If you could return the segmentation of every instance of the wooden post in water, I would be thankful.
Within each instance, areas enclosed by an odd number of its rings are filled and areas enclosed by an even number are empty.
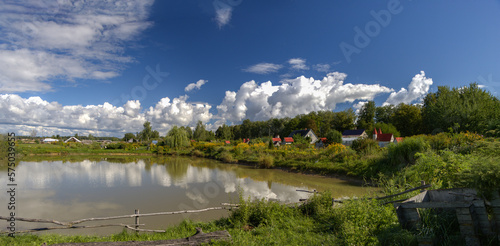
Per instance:
[[[139,216],[135,216],[135,229],[138,229],[139,227]],[[139,209],[135,209],[135,214],[139,215],[137,214],[139,214]],[[138,232],[137,230],[136,232]]]

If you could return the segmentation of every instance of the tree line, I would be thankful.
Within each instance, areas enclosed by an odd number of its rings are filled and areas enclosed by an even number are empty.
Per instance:
[[[496,137],[500,137],[500,101],[490,93],[483,89],[475,82],[467,86],[456,88],[451,88],[447,86],[439,86],[437,92],[426,94],[422,104],[407,104],[376,106],[374,101],[369,101],[362,106],[357,114],[352,108],[337,112],[327,111],[321,111],[298,115],[294,117],[274,118],[264,121],[251,121],[247,119],[240,124],[229,126],[225,124],[219,126],[215,132],[207,130],[203,122],[199,121],[193,131],[190,127],[184,126],[179,127],[175,126],[166,134],[167,142],[175,142],[180,144],[189,139],[200,141],[221,140],[231,140],[261,138],[278,136],[283,137],[287,136],[293,131],[299,129],[312,129],[318,137],[334,136],[338,138],[339,133],[351,129],[365,129],[370,136],[374,128],[380,129],[385,133],[393,133],[396,137],[400,136],[404,137],[421,134],[435,134],[441,132],[462,132],[469,131]],[[159,137],[159,133],[152,131],[150,123],[146,122],[144,126],[144,130],[134,136],[140,136],[143,141]],[[134,134],[126,133],[124,140],[133,138]]]

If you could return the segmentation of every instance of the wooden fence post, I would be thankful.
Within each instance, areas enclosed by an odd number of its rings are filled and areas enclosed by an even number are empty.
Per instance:
[[[137,229],[139,228],[139,216],[135,216],[135,229]],[[135,209],[135,214],[138,215],[139,213],[139,209]],[[137,230],[135,231],[138,232]]]
[[[423,180],[421,180],[421,186],[424,186],[425,185],[425,181]],[[425,188],[422,188],[424,189],[421,189],[420,193],[421,191],[421,193],[425,191]]]

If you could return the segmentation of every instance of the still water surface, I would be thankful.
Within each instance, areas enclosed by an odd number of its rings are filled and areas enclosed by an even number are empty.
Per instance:
[[[224,202],[237,203],[239,189],[244,190],[244,196],[253,199],[265,199],[283,202],[296,202],[303,198],[307,198],[311,194],[295,191],[299,189],[324,191],[329,189],[334,197],[361,196],[375,190],[359,186],[339,179],[299,174],[273,169],[258,169],[247,166],[228,164],[223,164],[218,161],[200,158],[175,157],[158,159],[152,158],[83,158],[79,160],[45,159],[38,157],[33,161],[20,161],[16,168],[16,216],[26,218],[41,218],[62,221],[71,221],[86,218],[133,214],[135,209],[140,209],[140,213],[146,213],[215,207]],[[172,215],[153,217],[140,217],[140,223],[147,225],[140,228],[153,229],[163,229],[167,226],[177,224],[184,219],[199,220],[205,221],[227,216],[227,211],[212,211],[194,214]],[[78,229],[50,231],[51,233],[101,235],[120,232],[123,228],[117,227],[94,229]],[[30,228],[45,227],[54,225],[17,222],[16,229],[18,231]],[[0,215],[7,215],[7,193],[0,192],[0,201],[6,201],[0,207]],[[1,187],[7,187],[7,170],[1,170]],[[100,222],[133,224],[133,218]],[[3,222],[2,230],[6,230],[6,221]],[[91,225],[97,223],[85,223],[81,225]]]

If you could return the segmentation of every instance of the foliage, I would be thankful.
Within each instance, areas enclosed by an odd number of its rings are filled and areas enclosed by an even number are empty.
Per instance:
[[[392,117],[392,124],[400,131],[402,136],[406,137],[407,136],[417,135],[423,133],[422,111],[422,107],[418,105],[410,105],[402,103],[395,108],[394,113]]]
[[[455,128],[455,132],[461,132],[468,131],[481,133],[485,133],[492,122],[500,118],[500,101],[490,93],[483,89],[482,90],[476,82],[460,88],[438,87],[438,91],[434,93],[429,93],[424,99],[424,103],[422,115],[424,124],[427,128],[427,133],[445,131],[450,128]]]
[[[131,139],[134,139],[135,137],[136,136],[132,133],[125,133],[124,138],[121,140],[126,141],[127,141]]]
[[[325,152],[329,154],[330,155],[335,155],[342,152],[346,150],[346,148],[343,144],[337,143],[332,143],[325,148]]]
[[[358,129],[370,129],[373,127],[376,108],[375,103],[374,101],[368,101],[360,108],[358,116],[357,125]]]
[[[384,105],[386,106],[377,107],[375,111],[375,121],[378,123],[392,123],[393,121],[393,117],[395,112],[395,108],[394,105]]]
[[[219,159],[224,162],[229,163],[236,163],[238,160],[233,157],[230,152],[226,151],[223,151],[220,155],[218,159]]]
[[[232,132],[230,127],[225,124],[221,125],[223,126],[219,126],[215,134],[216,137],[221,140],[227,140],[232,139]]]
[[[149,141],[151,139],[152,135],[152,130],[151,123],[148,121],[146,121],[143,125],[144,129],[139,133],[140,139],[143,141]]]
[[[259,167],[264,168],[272,168],[274,165],[274,160],[273,156],[269,155],[260,155],[258,163],[259,163]]]
[[[400,165],[404,166],[410,164],[415,164],[415,156],[417,153],[421,153],[426,151],[431,147],[423,137],[410,137],[405,139],[403,142],[395,144],[396,143],[389,144],[388,149],[388,158],[391,165],[396,166]]]
[[[370,138],[358,138],[352,142],[351,147],[354,150],[359,153],[367,152],[368,151],[372,151],[373,149],[377,149],[379,148],[378,143],[374,140]]]
[[[378,133],[381,129],[383,134],[390,133],[391,133],[395,136],[393,137],[398,137],[400,136],[400,132],[397,130],[395,126],[389,123],[376,123],[373,128],[367,129],[367,134],[369,134],[369,136],[373,136],[374,129],[376,128]]]
[[[326,137],[326,143],[329,145],[333,143],[342,143],[342,133],[336,130],[331,130],[323,137]]]
[[[167,134],[166,138],[165,136],[165,141],[167,145],[171,148],[173,148],[177,149],[181,147],[184,147],[189,146],[189,141],[187,135],[187,134],[184,129],[179,128],[175,125]]]
[[[205,130],[205,126],[202,121],[198,121],[198,122],[195,129],[193,133],[193,139],[197,140],[198,141],[208,141],[213,139],[213,132]]]

